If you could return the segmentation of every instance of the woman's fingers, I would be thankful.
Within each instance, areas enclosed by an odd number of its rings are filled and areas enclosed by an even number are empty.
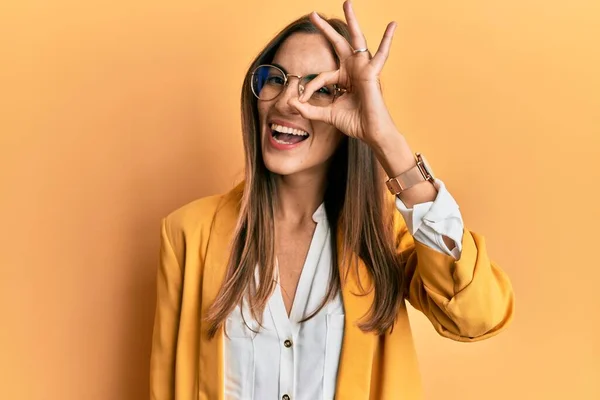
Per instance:
[[[339,58],[344,59],[354,54],[350,45],[347,40],[334,29],[328,22],[324,20],[315,12],[313,12],[310,17],[313,23],[325,36],[333,45]]]
[[[335,70],[321,73],[307,84],[302,91],[302,95],[298,98],[292,98],[289,100],[289,104],[296,108],[304,118],[312,120],[322,121],[331,124],[332,122],[332,104],[325,106],[315,106],[307,102],[316,91],[321,89],[322,87],[335,84],[339,78],[339,70]]]
[[[348,25],[351,37],[351,44],[354,49],[359,49],[368,48],[366,39],[360,28],[359,24],[350,1],[345,1],[343,7],[345,15],[346,20]]]
[[[376,73],[379,74],[382,70],[385,63],[389,55],[391,45],[394,33],[397,26],[396,22],[391,22],[387,27],[385,31],[384,35],[378,49],[376,53],[371,61],[371,65]]]
[[[338,83],[340,71],[338,70],[321,73],[318,75],[305,86],[301,96],[299,96],[301,102],[305,102],[310,99],[314,92],[324,87],[324,86],[336,84]]]

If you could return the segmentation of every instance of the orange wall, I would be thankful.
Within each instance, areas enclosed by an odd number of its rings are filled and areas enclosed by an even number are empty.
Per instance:
[[[241,176],[242,162],[238,99],[243,75],[253,56],[281,26],[312,9],[341,16],[341,1],[189,1],[11,1],[0,5],[0,246],[0,399],[137,400],[147,399],[147,375],[155,295],[155,272],[158,258],[159,218],[194,198],[227,190]],[[600,3],[596,0],[415,1],[393,0],[356,0],[355,6],[372,49],[376,48],[386,23],[393,18],[400,23],[383,79],[392,115],[416,151],[424,151],[459,202],[468,228],[486,234],[491,253],[512,277],[517,297],[517,315],[511,329],[497,338],[477,344],[462,344],[439,338],[420,314],[411,313],[428,399],[600,399],[600,266],[598,248],[600,153]]]

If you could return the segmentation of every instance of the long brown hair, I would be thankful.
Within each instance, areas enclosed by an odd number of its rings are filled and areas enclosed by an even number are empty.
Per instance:
[[[328,172],[328,180],[324,198],[325,208],[331,231],[332,264],[327,295],[321,306],[325,305],[341,288],[341,278],[338,263],[348,261],[348,268],[358,268],[357,254],[364,263],[373,282],[369,290],[374,290],[374,299],[367,318],[359,326],[364,331],[374,331],[381,334],[392,327],[405,295],[404,269],[400,258],[396,253],[392,234],[391,211],[384,200],[383,179],[380,166],[370,148],[359,140],[347,137],[343,140],[334,154]],[[253,61],[243,83],[241,98],[242,127],[245,156],[245,181],[238,222],[233,237],[231,254],[227,266],[224,282],[208,312],[208,335],[212,337],[233,309],[243,301],[247,302],[253,318],[261,323],[264,309],[276,286],[275,273],[274,203],[277,193],[274,175],[266,168],[261,151],[260,126],[256,99],[251,90],[249,73],[259,65],[271,63],[276,52],[283,42],[294,33],[320,33],[306,15],[291,23],[273,38]],[[339,19],[327,19],[333,28],[349,41],[350,36],[347,24]],[[342,240],[343,261],[338,259],[338,231]],[[254,279],[258,267],[258,286]],[[317,309],[309,318],[316,314]]]

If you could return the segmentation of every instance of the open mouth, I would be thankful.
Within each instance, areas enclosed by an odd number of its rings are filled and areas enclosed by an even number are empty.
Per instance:
[[[274,140],[278,143],[284,145],[290,145],[299,143],[307,139],[310,135],[306,132],[302,130],[293,128],[286,127],[279,125],[275,124],[271,124],[271,134]]]

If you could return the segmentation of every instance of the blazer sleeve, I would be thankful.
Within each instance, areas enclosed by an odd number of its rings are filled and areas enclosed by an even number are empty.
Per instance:
[[[181,264],[181,257],[177,256],[173,246],[173,239],[168,218],[164,218],[162,222],[159,265],[157,273],[157,298],[154,323],[152,345],[150,369],[150,400],[171,400],[175,398],[175,369],[176,351],[182,296],[183,272]]]
[[[489,258],[484,237],[466,229],[463,230],[461,258],[457,260],[453,257],[433,249],[415,240],[409,232],[404,222],[396,219],[396,227],[397,249],[405,262],[405,274],[408,284],[408,299],[413,307],[423,312],[440,335],[459,341],[467,342],[481,340],[495,335],[505,328],[513,318],[514,298],[511,284],[506,274]]]

